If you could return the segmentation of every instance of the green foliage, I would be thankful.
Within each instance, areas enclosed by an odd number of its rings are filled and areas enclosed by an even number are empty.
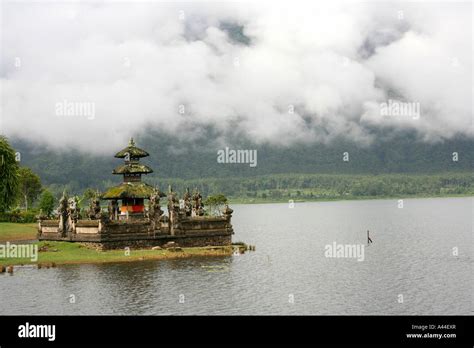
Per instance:
[[[97,195],[97,190],[90,188],[86,188],[88,189],[85,189],[82,195],[83,200],[89,200],[93,198]]]
[[[52,212],[54,209],[55,201],[54,197],[50,191],[48,190],[44,190],[41,196],[39,204],[39,209],[41,209],[42,213],[46,215],[46,216],[50,216]]]
[[[151,167],[155,172],[145,176],[143,180],[155,183],[166,189],[168,182],[162,183],[163,178],[170,178],[173,185],[175,179],[220,178],[247,178],[285,174],[338,174],[342,175],[409,174],[465,173],[471,171],[474,160],[474,139],[453,139],[435,143],[426,143],[418,140],[415,135],[392,133],[388,136],[373,134],[376,138],[373,144],[366,146],[337,139],[327,144],[296,144],[290,147],[281,147],[273,145],[245,143],[235,139],[232,149],[256,149],[258,153],[258,165],[252,169],[248,164],[221,164],[216,162],[217,152],[222,147],[212,142],[218,134],[204,134],[202,139],[184,140],[162,133],[141,134],[137,144],[151,155],[142,160],[143,164]],[[110,174],[119,162],[114,156],[114,149],[103,155],[95,155],[74,150],[61,152],[39,148],[23,142],[16,142],[14,147],[22,153],[22,163],[33,169],[56,197],[65,189],[71,193],[79,194],[88,187],[94,187],[103,192],[110,187],[118,184],[121,180],[120,176]],[[459,152],[459,162],[452,161],[452,152]],[[350,156],[349,162],[343,162],[343,154],[346,150]],[[229,196],[227,192],[213,189],[213,193],[222,192]]]
[[[218,205],[227,203],[227,198],[222,194],[216,194],[211,196],[210,196],[206,199],[204,203],[208,205]]]
[[[10,212],[0,212],[0,222],[22,223],[33,223],[37,221],[37,217],[38,212],[32,211],[21,211],[17,209]]]
[[[204,205],[208,207],[208,212],[212,215],[220,215],[222,206],[228,202],[228,200],[223,194],[219,193],[219,194],[212,195],[210,196],[204,201]]]
[[[186,187],[197,187],[204,197],[221,193],[230,199],[248,202],[257,201],[286,201],[290,199],[303,200],[354,199],[380,197],[436,196],[457,195],[474,195],[474,173],[446,173],[448,174],[426,175],[400,174],[366,175],[288,174],[267,175],[250,178],[206,178],[194,180],[166,179],[157,180],[156,184],[163,186],[171,182],[176,192],[184,192]]]
[[[473,194],[472,177],[472,165],[474,161],[474,143],[473,139],[457,138],[436,143],[426,143],[418,140],[417,135],[404,132],[399,134],[387,130],[387,134],[374,133],[375,143],[365,146],[338,139],[326,144],[296,144],[290,147],[281,147],[264,144],[254,144],[234,139],[234,149],[256,149],[258,153],[258,165],[254,169],[245,164],[221,164],[216,161],[216,151],[222,148],[211,140],[219,136],[211,129],[201,138],[188,141],[162,133],[148,131],[141,135],[138,145],[151,155],[143,159],[143,163],[151,167],[156,172],[142,177],[144,181],[153,186],[157,185],[164,192],[170,183],[180,197],[187,187],[197,187],[205,199],[209,195],[221,193],[233,201],[240,200],[247,202],[268,201],[338,199],[355,199],[375,197],[461,195]],[[113,154],[96,156],[74,150],[58,153],[19,142],[14,147],[22,151],[22,161],[40,175],[44,183],[57,199],[65,189],[71,194],[80,194],[88,187],[94,187],[103,192],[120,183],[121,177],[110,173],[118,163]],[[346,150],[350,156],[349,162],[343,162],[343,154]],[[459,161],[453,161],[452,152],[459,152]]]
[[[42,187],[40,179],[38,175],[33,172],[30,168],[21,166],[19,169],[19,188],[18,192],[19,196],[19,200],[24,204],[25,210],[28,210],[28,208],[38,197],[42,191]]]
[[[254,202],[300,200],[315,200],[358,199],[380,197],[398,197],[468,195],[474,195],[474,173],[446,173],[444,174],[390,174],[368,175],[320,174],[281,174],[252,177],[206,178],[186,180],[175,178],[150,178],[146,179],[152,186],[156,185],[164,191],[170,183],[181,198],[187,187],[196,187],[205,199],[210,196],[221,194],[234,202]],[[62,191],[56,188],[58,198]],[[210,202],[204,201],[206,207]]]
[[[76,203],[79,208],[84,208],[88,206],[90,202],[90,200],[94,198],[99,195],[98,191],[91,188],[86,188],[82,193],[82,195],[76,195],[75,197]]]
[[[7,140],[4,136],[0,136],[0,212],[4,212],[11,208],[15,202],[17,197],[19,180],[18,175],[18,166],[13,148],[9,144]]]

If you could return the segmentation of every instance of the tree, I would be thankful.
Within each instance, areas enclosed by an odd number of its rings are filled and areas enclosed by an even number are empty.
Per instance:
[[[82,197],[83,197],[84,200],[88,200],[95,197],[97,194],[97,190],[95,190],[91,188],[87,188],[83,193]]]
[[[50,191],[45,189],[42,194],[40,199],[39,206],[39,207],[46,216],[50,216],[54,208],[55,200],[53,195]]]
[[[83,193],[82,197],[77,197],[76,202],[79,206],[83,207],[83,203],[85,203],[86,206],[87,204],[87,202],[96,197],[98,193],[98,191],[91,188],[87,188]]]
[[[20,197],[24,204],[25,210],[28,211],[28,206],[34,202],[38,197],[42,191],[42,187],[40,179],[38,175],[33,172],[30,168],[24,167],[20,167],[19,172],[19,191]]]
[[[205,200],[204,204],[208,206],[209,208],[209,213],[212,215],[220,215],[222,206],[228,202],[227,198],[222,194],[217,194],[215,195],[210,196]]]
[[[19,179],[18,175],[19,167],[16,158],[15,152],[5,137],[0,135],[0,212],[3,212],[7,210],[15,203],[18,192],[18,187]]]

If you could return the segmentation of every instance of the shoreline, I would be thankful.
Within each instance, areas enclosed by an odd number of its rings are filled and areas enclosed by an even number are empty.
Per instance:
[[[232,205],[273,204],[289,204],[291,199],[294,204],[300,203],[335,202],[377,200],[419,199],[440,198],[474,198],[474,194],[453,194],[451,195],[424,195],[402,196],[367,196],[358,198],[352,197],[344,197],[305,199],[288,198],[282,199],[255,199],[235,199],[229,198],[229,204]],[[35,241],[37,237],[37,228],[38,223],[0,222],[0,243],[10,241],[14,241],[26,243]]]
[[[102,251],[98,251],[84,246],[79,243],[63,242],[37,242],[38,248],[46,248],[50,250],[38,252],[36,262],[29,258],[0,258],[0,266],[6,267],[11,266],[23,266],[30,265],[39,268],[53,268],[57,266],[75,264],[92,264],[119,263],[147,261],[169,260],[196,257],[206,257],[231,256],[237,248],[240,254],[244,252],[243,246],[235,245],[224,246],[186,247],[175,250],[166,249],[152,250],[151,248],[145,249],[122,249]],[[8,241],[13,244],[16,241]]]
[[[358,198],[354,196],[349,197],[345,198],[341,197],[327,198],[309,198],[301,199],[290,197],[292,198],[278,199],[254,199],[256,200],[248,199],[235,199],[229,198],[229,204],[239,204],[243,205],[248,204],[263,204],[284,203],[288,204],[291,199],[294,203],[315,202],[333,202],[352,201],[375,200],[409,199],[416,199],[439,198],[460,198],[473,197],[474,199],[474,194],[453,194],[451,195],[429,195],[387,196],[366,196]]]

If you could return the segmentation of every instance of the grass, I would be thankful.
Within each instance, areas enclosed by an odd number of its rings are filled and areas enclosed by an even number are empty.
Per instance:
[[[37,239],[37,230],[38,226],[37,223],[12,223],[0,222],[0,242],[6,241],[23,240],[33,240]]]
[[[110,263],[111,262],[123,262],[185,258],[193,256],[223,256],[232,254],[232,246],[214,247],[204,247],[182,248],[182,251],[172,251],[164,249],[159,250],[143,249],[130,249],[128,254],[124,249],[103,251],[99,251],[85,247],[79,243],[63,242],[44,241],[37,243],[39,248],[47,246],[47,251],[42,251],[38,252],[38,260],[35,262],[28,258],[0,258],[0,265],[6,266],[11,265],[38,264],[49,267],[53,263],[57,265],[66,264]]]
[[[123,262],[166,259],[183,258],[194,256],[207,256],[232,255],[232,247],[202,247],[184,248],[180,251],[141,249],[130,249],[128,256],[124,249],[104,251],[99,251],[88,248],[78,243],[64,242],[43,241],[37,243],[39,249],[46,246],[47,251],[39,252],[37,263],[28,258],[0,258],[0,265],[40,264],[47,266],[53,263],[58,265],[65,264],[99,263],[114,262]],[[36,240],[37,224],[33,223],[24,224],[18,223],[0,223],[0,242],[3,244],[8,241],[12,243],[16,241],[29,240]]]

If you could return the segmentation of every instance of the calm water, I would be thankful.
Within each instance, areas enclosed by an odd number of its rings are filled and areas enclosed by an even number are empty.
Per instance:
[[[118,314],[123,315],[146,314],[402,314],[473,314],[473,198],[448,198],[404,200],[404,209],[398,209],[396,200],[307,203],[297,203],[293,209],[286,204],[244,205],[234,206],[234,241],[241,240],[256,246],[256,251],[239,256],[120,264],[63,266],[53,269],[17,268],[14,275],[0,275],[0,314]],[[363,262],[348,258],[325,258],[324,246],[334,242],[346,244],[366,243],[366,229],[370,229],[374,243],[365,249]],[[76,304],[69,303],[71,293],[76,296]],[[453,256],[453,247],[458,247],[459,256]]]

